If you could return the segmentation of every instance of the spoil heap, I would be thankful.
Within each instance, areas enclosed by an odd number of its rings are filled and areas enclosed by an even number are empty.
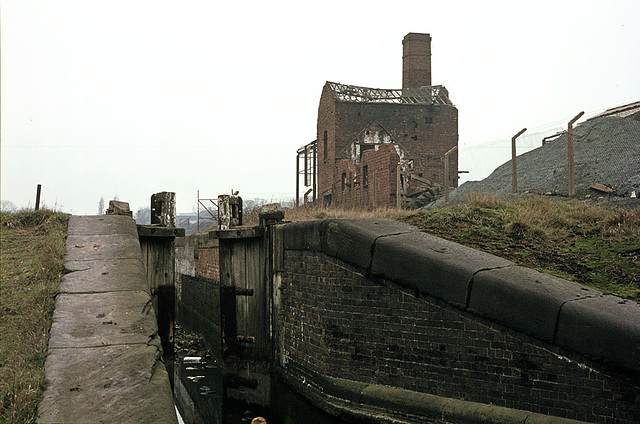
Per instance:
[[[613,208],[632,208],[640,206],[640,102],[611,110],[588,120],[574,128],[574,161],[576,198],[591,203]],[[518,156],[517,161],[519,193],[535,193],[547,195],[568,196],[567,150],[568,136],[564,134],[539,148]],[[471,193],[491,193],[503,196],[511,196],[511,160],[498,167],[489,177],[481,181],[466,182],[452,192],[450,198],[451,202],[462,201]],[[429,206],[442,206],[442,199]],[[596,183],[600,189],[591,188]]]

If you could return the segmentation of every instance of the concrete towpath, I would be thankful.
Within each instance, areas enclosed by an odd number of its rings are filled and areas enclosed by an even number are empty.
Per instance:
[[[161,346],[144,267],[135,223],[130,216],[103,215],[99,216],[72,216],[68,226],[66,273],[63,277],[54,312],[46,368],[47,386],[38,410],[37,422],[42,423],[177,423],[168,375],[161,358]]]

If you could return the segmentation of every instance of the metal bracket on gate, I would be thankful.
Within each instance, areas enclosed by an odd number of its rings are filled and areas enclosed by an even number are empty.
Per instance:
[[[251,336],[249,336],[237,335],[236,340],[241,343],[255,344],[255,337]]]

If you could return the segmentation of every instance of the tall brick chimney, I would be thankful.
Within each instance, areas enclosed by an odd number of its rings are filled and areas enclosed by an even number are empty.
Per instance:
[[[403,79],[402,88],[415,88],[423,86],[431,86],[431,39],[430,34],[414,33],[408,33],[403,40]]]

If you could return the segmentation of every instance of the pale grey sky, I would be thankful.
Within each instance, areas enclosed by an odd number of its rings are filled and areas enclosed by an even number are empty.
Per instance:
[[[1,155],[1,197],[20,206],[33,206],[37,184],[41,184],[45,205],[77,214],[96,214],[100,197],[128,201],[134,211],[149,204],[150,194],[161,191],[177,191],[178,212],[188,212],[196,207],[196,189],[202,197],[215,197],[236,188],[244,198],[289,199],[295,196],[295,149],[315,139],[318,101],[325,81],[381,88],[401,88],[402,39],[407,32],[431,33],[433,84],[446,86],[459,112],[460,168],[472,171],[465,179],[480,179],[510,156],[510,137],[526,126],[529,134],[561,127],[581,110],[586,117],[611,107],[640,100],[640,2],[635,0],[579,1],[324,1],[320,2],[266,1],[3,0],[1,7]],[[539,142],[538,135],[522,140],[524,149]]]

